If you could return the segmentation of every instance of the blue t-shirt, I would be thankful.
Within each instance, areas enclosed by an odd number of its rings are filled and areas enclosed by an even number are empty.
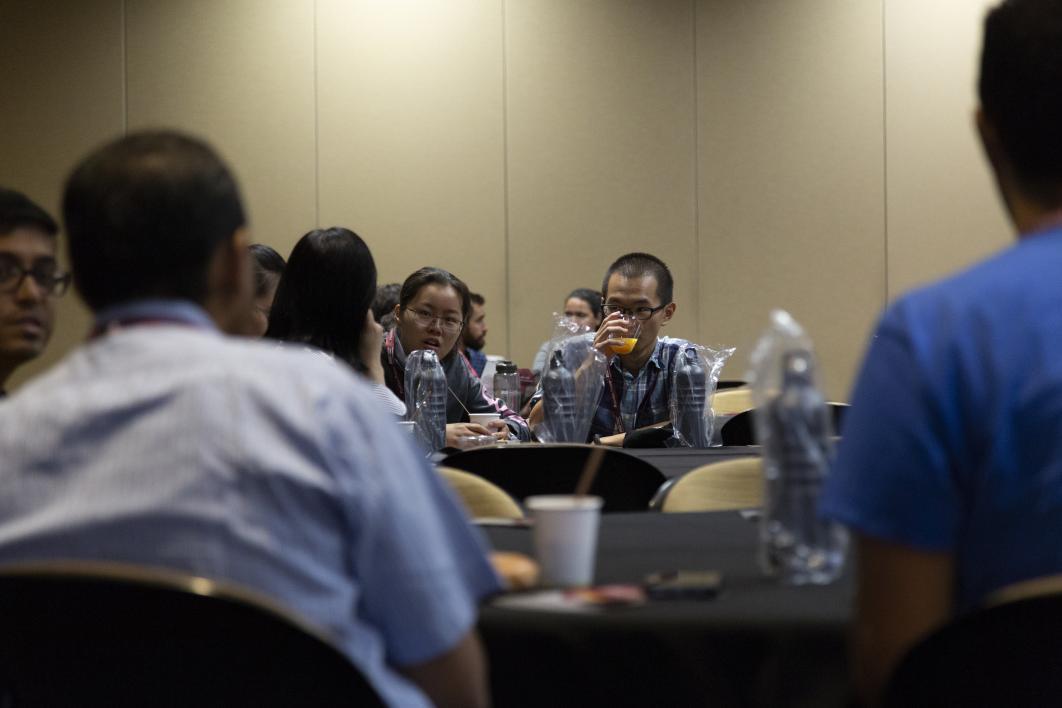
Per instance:
[[[877,328],[855,389],[837,460],[822,499],[822,512],[865,535],[919,549],[952,553],[956,559],[956,608],[967,609],[995,590],[1021,580],[1062,572],[1062,227],[1028,235],[1006,251],[958,275],[903,297],[888,310]]]

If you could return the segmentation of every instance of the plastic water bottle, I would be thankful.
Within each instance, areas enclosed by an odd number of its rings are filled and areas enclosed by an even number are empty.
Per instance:
[[[819,496],[830,462],[830,419],[824,399],[811,381],[812,357],[809,351],[793,350],[784,354],[781,392],[764,409],[767,436],[764,450],[765,506],[760,528],[761,558],[765,570],[790,584],[825,584],[834,580],[842,573],[848,536],[841,526],[819,518],[817,510]]]
[[[493,379],[493,396],[502,401],[510,410],[519,411],[521,400],[518,368],[514,362],[504,360],[497,363]]]
[[[446,436],[446,407],[447,385],[444,371],[434,351],[428,350],[417,350],[407,358],[405,376],[406,403],[410,418],[415,424],[417,437],[428,450],[439,450],[445,446]]]
[[[573,376],[564,365],[561,350],[555,350],[552,355],[549,367],[542,379],[544,428],[552,433],[554,442],[585,442],[576,439],[575,426],[575,384]]]
[[[695,348],[687,347],[677,363],[672,394],[676,401],[674,426],[686,444],[694,448],[708,448],[711,442],[710,420],[706,418],[707,393],[707,373]]]

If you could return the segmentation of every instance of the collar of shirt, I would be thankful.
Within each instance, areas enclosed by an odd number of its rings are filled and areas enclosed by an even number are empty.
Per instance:
[[[95,319],[94,331],[103,332],[114,326],[121,326],[123,322],[150,321],[160,321],[171,322],[213,331],[217,331],[217,326],[201,307],[189,301],[182,300],[148,299],[122,304],[107,308],[98,313]]]
[[[662,370],[664,367],[662,360],[662,353],[664,345],[664,341],[658,338],[655,344],[653,352],[647,362],[636,372],[629,372],[623,368],[618,356],[612,358],[611,365],[619,374],[625,377],[636,378],[642,374],[650,363],[658,370]]]

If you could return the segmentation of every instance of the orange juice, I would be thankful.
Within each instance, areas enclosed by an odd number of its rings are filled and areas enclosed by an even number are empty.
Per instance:
[[[622,344],[611,346],[613,353],[617,355],[625,355],[631,353],[637,342],[637,338],[627,337],[621,339]]]

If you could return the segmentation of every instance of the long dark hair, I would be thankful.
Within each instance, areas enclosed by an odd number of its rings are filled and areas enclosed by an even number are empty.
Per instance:
[[[278,286],[271,312],[266,337],[286,341],[307,343],[332,354],[359,370],[365,369],[359,353],[362,330],[376,291],[377,271],[371,252],[363,240],[351,230],[339,227],[311,231],[304,235],[294,247]]]

